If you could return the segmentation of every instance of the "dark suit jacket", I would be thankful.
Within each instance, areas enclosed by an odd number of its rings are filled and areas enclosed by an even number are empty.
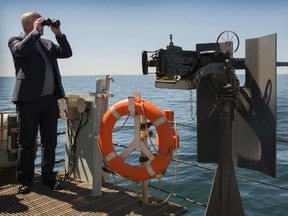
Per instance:
[[[55,95],[57,99],[65,97],[65,93],[62,84],[61,77],[57,61],[57,58],[67,58],[72,56],[72,51],[70,46],[67,40],[65,35],[55,37],[59,45],[54,44],[52,41],[40,38],[40,34],[37,30],[33,30],[28,34],[21,33],[19,37],[13,37],[9,39],[8,45],[12,54],[15,68],[16,80],[12,100],[14,103],[19,102],[34,102],[38,100],[41,96],[42,88],[44,83],[45,75],[45,62],[38,49],[36,48],[35,43],[40,40],[42,46],[53,66],[54,70],[56,88]]]

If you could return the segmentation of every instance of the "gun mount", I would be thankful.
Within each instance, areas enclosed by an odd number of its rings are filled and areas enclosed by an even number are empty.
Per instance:
[[[288,66],[287,62],[276,62],[276,49],[277,35],[273,34],[257,38],[247,39],[245,45],[245,58],[233,58],[233,53],[237,51],[239,46],[239,39],[235,32],[229,31],[224,31],[217,38],[215,43],[196,44],[196,51],[188,51],[174,45],[170,35],[170,43],[166,49],[160,49],[153,52],[142,51],[142,66],[144,75],[148,75],[148,67],[156,67],[156,77],[155,86],[159,88],[182,89],[197,89],[197,156],[199,162],[208,163],[218,163],[206,213],[206,216],[215,215],[244,215],[234,170],[237,166],[249,169],[257,170],[273,177],[276,177],[276,66]],[[239,69],[245,70],[245,83],[241,87],[235,71]],[[148,60],[148,53],[153,53]]]
[[[173,44],[172,39],[172,35],[170,35],[170,42],[166,49],[160,49],[153,52],[142,51],[142,60],[143,74],[148,75],[148,67],[156,67],[156,75],[155,86],[159,88],[182,89],[197,89],[197,140],[198,162],[218,163],[219,159],[219,152],[220,147],[218,130],[220,121],[220,117],[218,112],[214,112],[219,105],[217,94],[224,92],[229,88],[229,94],[233,94],[235,98],[234,105],[235,111],[240,114],[236,116],[233,128],[233,134],[237,134],[237,138],[233,137],[232,142],[238,152],[233,155],[234,161],[238,166],[261,171],[271,176],[275,176],[276,147],[276,86],[276,66],[286,66],[288,63],[276,63],[276,34],[246,40],[245,58],[233,58],[233,54],[238,50],[239,44],[239,39],[236,33],[232,31],[224,31],[217,38],[215,43],[196,44],[196,51],[187,51]],[[245,85],[241,87],[235,71],[239,69],[245,70]],[[147,53],[153,53],[148,60]],[[247,142],[251,143],[249,147],[245,146]],[[206,135],[209,130],[209,136]],[[233,49],[234,44],[236,48]]]

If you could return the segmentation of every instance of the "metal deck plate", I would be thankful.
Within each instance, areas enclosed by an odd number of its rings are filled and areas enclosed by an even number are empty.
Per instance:
[[[23,195],[17,193],[18,191],[19,184],[13,183],[4,185],[0,183],[0,214],[3,215],[50,215],[70,215],[114,215],[116,216],[125,215],[183,215],[188,211],[185,207],[168,202],[158,206],[142,205],[136,193],[119,186],[109,183],[103,183],[101,197],[95,197],[91,196],[91,184],[87,183],[72,181],[67,181],[63,182],[63,190],[58,191],[54,191],[42,184],[41,177],[39,176],[35,178],[32,190],[29,194]],[[2,174],[1,176],[0,181],[4,179]]]

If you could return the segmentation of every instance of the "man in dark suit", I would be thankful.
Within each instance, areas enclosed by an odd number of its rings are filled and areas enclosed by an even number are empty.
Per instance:
[[[20,127],[19,138],[19,149],[17,165],[17,177],[20,184],[19,193],[25,194],[30,192],[34,174],[34,148],[38,131],[40,129],[42,158],[41,163],[41,176],[44,184],[55,190],[61,189],[61,185],[57,179],[54,171],[55,153],[57,142],[57,131],[58,113],[57,100],[66,96],[62,85],[60,72],[58,67],[57,58],[68,58],[72,56],[72,51],[65,35],[61,33],[60,26],[54,25],[50,25],[51,30],[55,35],[58,45],[49,40],[40,38],[44,34],[45,20],[38,12],[29,12],[22,15],[21,20],[24,32],[17,37],[10,38],[8,43],[14,62],[16,78],[12,101],[16,104]]]

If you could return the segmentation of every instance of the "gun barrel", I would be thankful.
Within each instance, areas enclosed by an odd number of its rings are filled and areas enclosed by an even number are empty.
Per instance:
[[[245,58],[235,58],[231,59],[232,64],[235,69],[245,69]],[[288,62],[276,62],[276,66],[279,67],[288,67]]]
[[[279,67],[288,66],[288,62],[276,62],[276,66]]]

